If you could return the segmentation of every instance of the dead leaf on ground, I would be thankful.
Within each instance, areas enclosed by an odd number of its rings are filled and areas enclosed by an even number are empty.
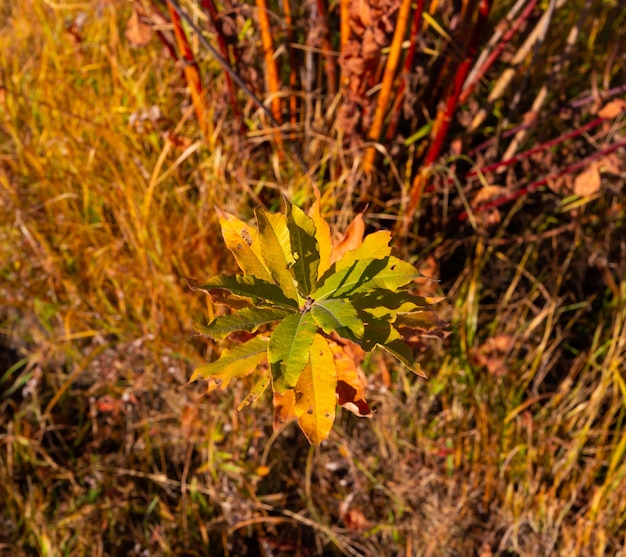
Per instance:
[[[507,359],[510,352],[514,345],[514,338],[506,334],[501,334],[488,338],[478,349],[474,351],[473,359],[477,365],[485,367],[490,375],[497,377],[505,376],[509,370],[507,363]]]
[[[589,167],[578,175],[574,180],[573,193],[582,197],[589,197],[597,193],[601,187],[601,173],[620,174],[622,165],[620,159],[614,154],[610,154],[590,163]]]
[[[502,186],[494,185],[487,185],[482,187],[481,187],[472,200],[471,204],[472,208],[476,208],[476,207],[494,199],[504,196],[507,192],[507,188]]]
[[[616,117],[626,110],[626,100],[620,99],[614,99],[606,104],[599,110],[598,115],[603,118],[611,119]]]
[[[564,196],[570,195],[573,191],[574,186],[573,185],[574,181],[572,175],[566,174],[562,176],[548,177],[546,184],[551,191],[558,195]]]
[[[601,178],[599,168],[596,163],[592,163],[589,167],[578,175],[574,181],[574,193],[582,197],[588,197],[598,192],[601,185]]]
[[[143,13],[140,14],[137,6],[135,5],[132,13],[127,23],[126,27],[125,36],[132,46],[138,47],[145,46],[150,42],[153,33],[151,25],[148,24],[142,21]]]
[[[343,522],[348,530],[355,532],[363,531],[369,528],[371,524],[360,510],[352,508],[350,506],[354,497],[354,494],[350,494],[345,500],[340,503],[339,508],[339,517]]]

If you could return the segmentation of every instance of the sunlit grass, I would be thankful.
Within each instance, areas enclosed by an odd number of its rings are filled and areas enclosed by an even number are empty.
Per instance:
[[[449,298],[442,312],[451,322],[450,338],[424,342],[422,362],[431,379],[425,382],[377,355],[369,361],[370,402],[378,411],[370,422],[340,412],[329,444],[312,450],[293,426],[272,437],[269,404],[235,412],[249,386],[239,383],[206,397],[186,383],[192,367],[212,356],[212,343],[189,334],[194,321],[209,319],[216,310],[208,298],[189,292],[184,277],[202,278],[236,270],[221,241],[213,204],[247,219],[258,202],[276,209],[282,192],[304,207],[310,200],[311,182],[295,164],[275,171],[275,157],[237,137],[226,112],[212,114],[206,138],[199,132],[178,66],[164,55],[158,42],[133,50],[122,35],[129,6],[120,2],[86,2],[73,7],[49,2],[10,0],[0,10],[0,175],[0,339],[18,350],[15,361],[0,370],[0,554],[95,555],[241,554],[264,543],[299,554],[337,551],[349,555],[519,554],[616,554],[623,547],[626,522],[626,371],[626,298],[623,206],[617,185],[575,214],[547,205],[540,211],[519,201],[495,228],[429,240],[447,282],[430,286]],[[342,148],[323,137],[310,149],[320,154],[310,169],[312,178],[324,187],[325,214],[342,229],[352,217],[362,175],[356,166],[341,166]],[[207,60],[207,106],[224,106],[220,79]],[[367,520],[353,531],[340,505],[346,501]],[[87,15],[78,41],[65,29],[81,9]],[[368,221],[372,227],[387,226],[395,216],[392,210]]]

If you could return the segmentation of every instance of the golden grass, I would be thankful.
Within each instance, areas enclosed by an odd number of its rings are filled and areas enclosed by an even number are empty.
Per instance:
[[[74,5],[34,0],[10,0],[0,8],[0,77],[4,92],[0,107],[0,338],[19,352],[0,359],[0,437],[0,555],[228,555],[257,554],[333,555],[619,555],[626,542],[626,330],[626,256],[621,240],[625,228],[619,188],[572,214],[537,215],[517,204],[494,233],[433,241],[446,283],[453,334],[442,344],[425,342],[423,362],[432,379],[422,381],[374,356],[369,364],[374,420],[362,421],[342,412],[328,444],[312,449],[294,427],[272,436],[269,405],[235,412],[246,385],[205,397],[185,383],[193,366],[211,355],[212,343],[189,336],[193,321],[209,318],[215,308],[186,288],[185,276],[201,278],[235,269],[220,240],[213,203],[247,219],[259,198],[272,204],[281,190],[306,203],[297,167],[273,172],[269,161],[259,167],[264,152],[244,143],[232,122],[216,108],[207,120],[207,141],[195,122],[178,66],[164,56],[158,43],[132,50],[122,36],[129,6],[121,2],[86,2]],[[339,181],[326,192],[340,224],[350,219],[349,199]],[[207,106],[224,107],[221,74],[209,81]],[[87,16],[78,44],[65,27],[82,9]],[[567,230],[557,236],[549,232],[564,222]],[[151,106],[160,108],[161,118],[149,118]],[[289,184],[281,182],[280,173],[294,176]]]

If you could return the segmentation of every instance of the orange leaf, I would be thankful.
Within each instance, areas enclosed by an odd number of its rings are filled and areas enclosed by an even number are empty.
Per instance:
[[[622,99],[614,99],[606,104],[606,105],[599,110],[598,115],[601,117],[611,119],[616,117],[626,110],[626,101]]]
[[[601,185],[600,166],[597,162],[591,164],[587,169],[578,175],[574,181],[574,193],[582,197],[588,197],[598,192]]]
[[[274,391],[273,396],[274,416],[273,427],[274,431],[279,431],[285,427],[289,422],[297,418],[295,411],[295,393],[293,389],[288,389],[282,395]]]
[[[360,417],[366,417],[371,418],[374,414],[365,400],[366,380],[360,371],[356,360],[360,358],[355,351],[351,356],[343,347],[331,342],[330,345],[334,355],[337,372],[337,384],[336,391],[338,404]],[[353,348],[349,344],[346,348]],[[360,349],[357,344],[354,346]]]
[[[362,244],[365,228],[365,226],[362,213],[359,213],[354,219],[347,229],[343,239],[335,246],[331,254],[331,264],[341,259],[345,253],[357,248]]]
[[[312,205],[309,211],[309,215],[314,222],[316,230],[316,237],[318,241],[318,247],[320,259],[318,270],[318,279],[322,276],[330,266],[331,251],[332,249],[330,227],[327,221],[322,217],[320,207],[321,195],[317,186],[313,186],[316,200]]]

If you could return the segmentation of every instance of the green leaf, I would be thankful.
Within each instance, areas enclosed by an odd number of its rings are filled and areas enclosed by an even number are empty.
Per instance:
[[[272,281],[272,277],[263,260],[261,253],[260,245],[257,238],[258,234],[256,229],[246,224],[234,216],[216,207],[215,209],[217,213],[222,233],[226,246],[233,254],[239,266],[246,275],[251,275],[270,282]]]
[[[389,320],[393,321],[398,314],[417,312],[423,311],[434,303],[440,302],[440,298],[426,298],[413,295],[405,291],[394,292],[383,289],[377,289],[373,291],[355,296],[350,300],[357,310],[366,310],[377,317],[383,317],[387,315]]]
[[[347,299],[334,299],[330,298],[316,302],[311,307],[311,313],[316,322],[326,334],[330,334],[333,330],[342,336],[352,339],[362,337],[364,330],[363,323],[353,305]]]
[[[311,444],[316,445],[327,439],[334,422],[337,400],[336,394],[337,378],[337,372],[333,353],[326,339],[320,335],[316,334],[309,349],[309,362],[302,372],[295,387],[295,413],[298,419],[299,426]]]
[[[268,339],[260,336],[256,336],[247,342],[239,345],[232,349],[224,349],[219,359],[214,362],[199,366],[193,373],[190,379],[190,382],[200,379],[207,379],[211,377],[215,377],[227,382],[233,378],[247,375],[254,371],[261,362],[267,358]]]
[[[385,319],[370,318],[363,316],[365,324],[365,330],[361,344],[362,348],[367,351],[371,351],[377,346],[382,348],[392,355],[405,365],[412,371],[418,375],[425,377],[427,376],[422,372],[420,366],[413,357],[410,349],[403,339],[398,331]]]
[[[268,347],[268,357],[272,371],[274,391],[281,393],[295,386],[299,376],[306,365],[308,360],[308,351],[317,330],[317,325],[309,312],[292,314],[284,318],[272,333]]]
[[[199,332],[210,336],[215,339],[222,339],[234,332],[238,331],[255,332],[262,325],[282,319],[294,311],[281,308],[244,308],[233,314],[220,316],[211,321],[208,325],[204,325],[198,324],[196,327]]]
[[[421,312],[404,313],[398,315],[394,322],[394,326],[398,329],[405,329],[423,332],[424,331],[436,331],[437,334],[446,334],[443,332],[446,323],[437,317],[436,313],[432,311],[423,311]]]
[[[305,214],[302,210],[285,199],[287,210],[286,214],[292,253],[295,260],[292,268],[296,278],[301,296],[306,297],[313,291],[317,283],[318,268],[320,260],[315,224],[311,218]]]
[[[407,284],[420,275],[417,269],[412,265],[392,256],[388,256],[382,259],[365,259],[353,262],[350,266],[328,276],[322,285],[312,295],[315,301],[331,297],[338,298],[350,297],[378,288],[394,290]]]
[[[227,290],[233,294],[254,299],[262,299],[271,304],[277,305],[289,309],[298,308],[298,304],[296,300],[288,298],[278,286],[252,276],[235,275],[231,276],[219,275],[210,279],[205,283],[201,285],[191,279],[186,280],[192,290],[200,290],[209,292],[219,289]]]
[[[291,268],[295,262],[291,250],[290,236],[285,215],[279,213],[274,214],[261,210],[256,210],[255,214],[257,219],[259,231],[259,240],[264,260],[276,285],[280,287],[288,298],[298,301],[299,299],[296,286],[296,282],[292,273]]]

